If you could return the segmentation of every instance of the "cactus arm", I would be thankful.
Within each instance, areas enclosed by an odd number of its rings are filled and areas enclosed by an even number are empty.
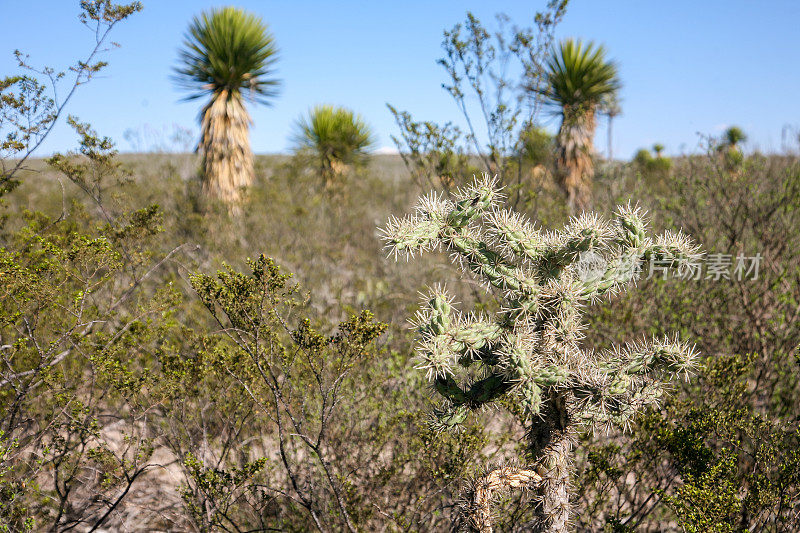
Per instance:
[[[617,350],[608,355],[606,364],[609,372],[616,372],[631,375],[652,375],[656,373],[667,379],[677,376],[686,375],[696,364],[697,353],[694,347],[680,341],[676,338],[665,337],[646,342],[633,343],[626,345],[623,349]]]
[[[391,251],[396,256],[401,255],[412,256],[416,252],[423,252],[435,248],[444,227],[441,221],[434,218],[417,215],[410,215],[400,219],[392,217],[382,231],[385,235],[385,239]]]
[[[489,248],[486,243],[468,235],[462,234],[453,234],[447,241],[448,249],[459,255],[463,262],[465,270],[471,271],[480,279],[484,280],[490,285],[502,290],[521,291],[525,283],[525,275],[520,269],[505,261],[499,253]]]
[[[487,319],[471,316],[454,318],[450,299],[443,289],[437,289],[430,294],[424,307],[417,315],[416,326],[421,339],[418,351],[421,361],[418,368],[427,370],[430,378],[451,374],[452,362],[457,362],[465,368],[478,360],[490,365],[494,358],[490,346],[497,342],[503,333],[500,325]]]
[[[501,375],[491,374],[485,378],[472,383],[466,390],[459,386],[451,376],[446,376],[442,378],[436,378],[433,382],[434,390],[446,399],[447,403],[434,411],[434,425],[439,428],[451,428],[463,422],[470,410],[474,410],[491,403],[510,390],[515,384],[504,379]]]
[[[641,266],[644,259],[642,252],[638,249],[628,249],[620,251],[616,257],[611,259],[604,272],[598,277],[591,279],[582,280],[582,289],[581,293],[584,298],[591,300],[598,296],[609,293],[613,293],[622,286],[633,280],[636,275],[641,271]]]
[[[434,381],[434,386],[435,390],[450,401],[455,405],[467,405],[472,409],[476,409],[493,401],[510,390],[515,384],[504,379],[503,375],[495,374],[491,374],[485,378],[476,381],[470,385],[468,389],[464,390],[458,385],[452,377],[438,378]]]
[[[505,255],[512,256],[535,263],[542,259],[542,254],[547,250],[547,241],[544,235],[520,215],[508,210],[496,210],[486,215],[486,225],[490,235],[500,246]]]
[[[668,231],[663,234],[658,236],[655,243],[651,244],[645,251],[643,255],[643,259],[648,261],[653,260],[658,261],[666,265],[673,267],[677,266],[681,261],[698,261],[702,255],[699,251],[699,247],[694,244],[687,236],[680,232],[674,232]]]
[[[459,192],[458,198],[453,209],[447,214],[446,221],[449,226],[455,229],[460,229],[466,227],[479,216],[492,207],[498,198],[499,194],[495,186],[495,180],[490,178],[485,174],[482,179],[478,180],[471,186]]]
[[[633,279],[641,270],[645,262],[656,261],[663,267],[676,268],[682,261],[693,262],[700,259],[699,248],[681,233],[666,232],[656,238],[655,243],[645,235],[646,225],[640,213],[629,208],[620,208],[618,218],[618,234],[614,240],[618,247],[616,254],[610,261],[604,273],[597,278],[584,281],[583,295],[590,299],[606,293],[613,292]]]

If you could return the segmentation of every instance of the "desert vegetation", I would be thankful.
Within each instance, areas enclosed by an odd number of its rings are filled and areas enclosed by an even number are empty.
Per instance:
[[[668,266],[699,259],[697,247],[682,235],[666,233],[654,240],[648,237],[641,212],[628,206],[618,208],[614,226],[588,214],[574,220],[563,230],[545,235],[535,229],[522,215],[498,207],[499,192],[486,175],[450,202],[433,196],[422,199],[415,215],[390,222],[385,231],[391,250],[397,255],[445,248],[455,256],[465,272],[474,273],[503,300],[494,320],[452,309],[452,299],[443,288],[433,290],[415,319],[421,337],[418,368],[425,371],[435,391],[446,399],[433,413],[433,427],[449,429],[462,423],[470,410],[477,410],[503,397],[527,429],[527,455],[535,464],[522,468],[503,465],[488,473],[469,490],[466,514],[472,528],[491,533],[491,493],[512,486],[528,485],[540,493],[535,528],[564,533],[570,520],[570,482],[574,439],[579,426],[626,427],[636,412],[657,401],[663,389],[656,377],[687,375],[694,365],[694,349],[670,338],[635,344],[598,354],[579,348],[582,305],[614,292],[632,280],[646,260],[659,261]],[[464,381],[453,369],[456,364],[462,367],[480,366],[483,378]],[[579,263],[593,253],[601,266],[598,270]]]
[[[304,118],[297,155],[254,155],[248,176],[224,181],[208,165],[210,154],[240,162],[250,157],[244,101],[274,98],[274,42],[255,15],[232,9],[211,11],[193,21],[179,65],[188,87],[222,114],[240,113],[235,145],[213,145],[218,131],[202,122],[200,153],[119,154],[115,142],[68,112],[70,100],[52,98],[79,90],[106,66],[105,45],[114,29],[143,8],[139,3],[81,2],[81,22],[94,30],[85,55],[63,77],[19,55],[22,74],[0,79],[0,160],[0,531],[433,531],[784,532],[800,530],[800,366],[800,146],[769,155],[749,151],[742,132],[710,138],[698,153],[671,157],[660,144],[629,161],[601,161],[588,144],[582,144],[580,196],[559,185],[565,134],[551,134],[540,125],[553,53],[562,54],[552,32],[566,13],[566,2],[550,2],[527,29],[501,17],[492,29],[472,15],[444,33],[442,65],[446,91],[476,130],[418,119],[395,107],[397,155],[367,153],[373,133],[358,111],[322,106]],[[39,158],[36,147],[63,120],[74,132],[76,150]],[[612,108],[605,90],[580,110],[581,140],[593,141],[587,127]],[[220,41],[254,51],[226,64],[210,53]],[[599,51],[573,42],[572,54],[609,74]],[[470,94],[482,99],[491,120],[479,129]],[[217,209],[208,196],[214,186],[230,193]],[[573,214],[579,196],[590,199],[594,213]],[[339,195],[324,184],[329,171]],[[514,62],[518,69],[502,70],[499,61]]]

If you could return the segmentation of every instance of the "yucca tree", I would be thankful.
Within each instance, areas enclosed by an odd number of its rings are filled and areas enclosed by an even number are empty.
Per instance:
[[[299,118],[295,125],[293,140],[297,153],[308,153],[315,159],[326,188],[330,188],[347,169],[365,162],[369,149],[374,145],[375,139],[372,130],[362,117],[347,109],[330,105],[319,105],[310,110],[307,116]]]
[[[279,83],[274,77],[274,66],[277,56],[276,44],[266,25],[259,17],[237,8],[227,7],[205,12],[191,22],[179,57],[180,65],[175,70],[175,79],[180,87],[190,92],[187,100],[210,98],[200,113],[201,133],[198,149],[202,152],[204,173],[203,190],[209,196],[233,205],[240,199],[241,190],[253,182],[253,157],[250,145],[249,130],[252,120],[245,106],[245,102],[268,104],[277,94]]]
[[[724,138],[725,144],[729,147],[733,149],[738,149],[740,143],[746,141],[747,137],[741,128],[736,126],[732,126],[727,129],[724,134]]]
[[[593,175],[593,140],[597,124],[597,114],[603,104],[616,96],[620,85],[616,64],[606,59],[605,49],[598,45],[567,39],[553,49],[547,63],[546,84],[540,91],[549,103],[558,107],[562,121],[556,138],[557,150],[556,162],[558,183],[567,196],[570,211],[578,211],[588,209],[591,203],[591,182]]]
[[[722,162],[725,168],[729,171],[734,171],[739,168],[743,160],[743,154],[740,148],[740,143],[746,141],[747,137],[743,130],[736,126],[731,126],[724,132],[721,144],[717,147],[722,157]]]
[[[664,151],[665,147],[664,145],[660,143],[655,143],[652,148],[656,155],[656,158],[661,158],[662,156],[662,152]]]

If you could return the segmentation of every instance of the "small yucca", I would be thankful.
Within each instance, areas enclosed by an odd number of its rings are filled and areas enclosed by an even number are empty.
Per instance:
[[[731,172],[735,171],[741,167],[744,157],[740,147],[741,143],[746,141],[747,137],[743,130],[736,126],[731,126],[724,132],[721,143],[717,147],[722,159],[723,168]]]
[[[724,137],[725,142],[728,146],[734,148],[738,148],[739,143],[746,141],[747,137],[743,130],[737,126],[733,126],[728,128],[725,132]]]
[[[362,117],[347,109],[328,105],[321,105],[310,110],[307,116],[298,119],[293,137],[295,149],[298,153],[309,153],[316,161],[326,188],[330,188],[343,173],[349,168],[363,164],[366,160],[369,151],[375,142],[372,130]]]

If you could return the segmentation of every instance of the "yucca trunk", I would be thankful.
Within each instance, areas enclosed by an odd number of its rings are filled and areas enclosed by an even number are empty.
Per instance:
[[[557,143],[557,149],[556,160],[558,185],[567,196],[569,210],[574,213],[586,210],[591,207],[593,168],[593,162],[592,158],[594,151],[593,142],[596,126],[595,108],[591,106],[574,108],[570,106],[565,106],[562,111],[562,122],[556,139]]]
[[[241,199],[242,188],[252,185],[253,177],[253,157],[249,140],[249,128],[252,121],[244,106],[240,93],[223,90],[215,92],[209,104],[203,109],[202,115],[200,148],[203,154],[203,191],[209,197],[221,200],[233,208]]]
[[[321,160],[321,175],[323,180],[324,188],[329,191],[334,189],[341,180],[341,177],[348,171],[349,167],[342,161],[330,155],[324,155]]]

